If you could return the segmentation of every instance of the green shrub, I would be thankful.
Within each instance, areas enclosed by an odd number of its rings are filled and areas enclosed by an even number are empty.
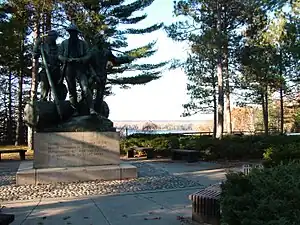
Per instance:
[[[179,138],[175,136],[171,136],[168,140],[168,148],[171,149],[179,149],[180,147],[180,138]]]
[[[267,167],[272,167],[277,165],[281,163],[285,164],[293,160],[299,160],[300,158],[300,145],[299,141],[294,143],[277,145],[274,145],[266,149],[263,155],[264,162],[264,166]]]
[[[258,159],[262,159],[265,150],[271,147],[273,148],[277,148],[277,146],[294,144],[300,146],[300,136],[263,136],[265,135],[257,136],[225,136],[222,140],[214,139],[208,136],[187,135],[171,134],[135,134],[126,138],[121,141],[121,151],[125,152],[132,147],[153,147],[158,152],[165,152],[166,150],[178,148],[183,149],[191,149],[198,150],[203,160],[239,160]]]
[[[228,174],[227,179],[224,185],[222,185],[221,204],[222,214],[221,216],[222,224],[227,225],[300,225],[300,164],[293,162],[295,163],[282,164],[274,167],[261,170],[252,170],[248,176],[240,173],[238,174]]]

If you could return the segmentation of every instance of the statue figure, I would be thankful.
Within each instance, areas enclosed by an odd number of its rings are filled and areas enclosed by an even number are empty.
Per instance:
[[[80,32],[76,25],[72,24],[66,29],[70,35],[69,39],[63,41],[60,46],[59,50],[59,54],[58,59],[63,63],[62,70],[63,75],[66,79],[69,92],[69,96],[72,107],[76,110],[73,116],[77,116],[79,114],[78,109],[78,104],[76,86],[76,81],[79,83],[80,87],[89,109],[90,114],[96,114],[96,113],[93,107],[93,101],[91,92],[88,86],[88,81],[86,76],[87,62],[89,61],[90,57],[88,45],[84,40],[80,40],[78,36]]]
[[[112,53],[110,49],[106,46],[105,38],[103,34],[99,33],[95,35],[94,40],[95,44],[93,48],[91,50],[90,66],[91,72],[89,80],[90,86],[93,92],[94,90],[94,85],[96,88],[96,94],[95,105],[99,107],[101,110],[103,103],[103,101],[105,90],[107,79],[107,70],[115,64],[117,59]]]
[[[27,125],[35,128],[37,132],[58,132],[81,131],[115,131],[112,121],[108,119],[109,111],[108,105],[103,100],[104,93],[107,77],[107,65],[109,61],[114,61],[114,57],[109,49],[104,46],[104,38],[99,38],[99,43],[90,51],[86,42],[78,38],[80,32],[76,26],[73,24],[66,29],[70,34],[70,38],[62,42],[58,49],[57,57],[50,58],[55,53],[50,52],[50,47],[45,44],[41,45],[41,40],[35,47],[36,58],[39,53],[42,57],[45,73],[47,79],[55,101],[35,101],[34,104],[28,103],[24,110],[24,120]],[[57,99],[58,94],[55,87],[63,82],[66,78],[69,93],[70,101],[66,101],[65,98]],[[96,102],[95,106],[100,108],[98,116],[94,109],[92,90],[97,89],[97,98],[101,100],[102,104],[98,107]],[[54,46],[55,41],[58,35],[50,31],[47,40],[47,44],[50,43]],[[81,89],[82,99],[79,103],[77,97],[77,92],[76,85],[78,81]],[[89,87],[88,77],[96,84],[94,88]],[[56,59],[57,67],[52,66],[54,58]],[[56,71],[60,64],[60,73],[49,72]],[[119,62],[127,62],[117,58],[116,65]],[[48,94],[43,93],[44,100]],[[96,114],[92,116],[89,114]]]
[[[58,37],[58,32],[52,30],[47,33],[44,43],[42,38],[38,38],[34,46],[33,51],[34,56],[37,60],[41,55],[41,43],[43,47],[45,57],[45,61],[47,62],[49,72],[52,79],[53,84],[57,94],[57,98],[60,100],[65,100],[67,93],[66,87],[62,82],[60,70],[60,62],[58,59],[58,47],[56,41]],[[49,95],[50,86],[45,67],[45,66],[42,62],[42,69],[38,75],[38,80],[41,86],[41,100],[46,102]]]

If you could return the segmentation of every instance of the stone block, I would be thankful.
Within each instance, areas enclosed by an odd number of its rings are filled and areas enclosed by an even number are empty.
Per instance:
[[[17,185],[30,184],[36,185],[37,184],[43,184],[64,182],[66,183],[71,182],[99,180],[115,180],[130,179],[137,178],[137,169],[135,166],[128,164],[112,165],[96,166],[78,167],[60,168],[32,169],[32,162],[31,167],[29,166],[24,167],[21,163],[16,177]]]
[[[31,161],[23,161],[25,162],[21,162],[18,170],[16,174],[16,183],[19,185],[34,184],[35,182],[35,178],[36,174],[35,173],[35,169],[33,169]]]
[[[45,168],[55,168],[78,167],[92,166],[109,165],[115,165],[120,164],[120,158],[119,133],[115,132],[41,132],[34,134],[34,168],[38,169]]]
[[[137,168],[135,166],[128,164],[120,164],[120,179],[123,180],[121,179],[136,178],[138,176],[137,172]]]

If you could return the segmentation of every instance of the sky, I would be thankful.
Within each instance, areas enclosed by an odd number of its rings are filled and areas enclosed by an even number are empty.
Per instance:
[[[114,95],[106,97],[106,101],[110,108],[110,119],[113,120],[206,120],[211,118],[211,115],[197,115],[185,118],[181,117],[184,109],[182,105],[188,102],[188,97],[186,93],[186,87],[187,79],[184,72],[180,69],[169,71],[162,72],[162,77],[145,85],[139,85],[133,86],[129,89],[121,89],[117,87],[113,88]],[[148,63],[154,63],[169,60],[173,58],[177,58],[181,59],[187,56],[187,43],[175,42],[169,38],[164,30],[160,30],[144,35],[132,35],[128,37],[128,43],[130,48],[142,46],[154,40],[157,40],[156,48],[158,50],[155,55],[142,61]],[[148,17],[133,28],[144,28],[159,22],[163,22],[168,25],[175,21],[175,17],[172,16],[173,6],[173,0],[155,0],[153,4],[140,13],[147,13]]]

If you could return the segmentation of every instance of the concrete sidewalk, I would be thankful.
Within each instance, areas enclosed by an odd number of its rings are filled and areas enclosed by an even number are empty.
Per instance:
[[[76,199],[42,199],[34,201],[4,203],[3,213],[10,213],[15,214],[15,221],[11,224],[16,225],[90,225],[138,225],[149,224],[162,225],[191,224],[191,212],[192,214],[191,203],[187,196],[200,188],[190,188],[188,189],[174,190],[127,194],[104,196],[91,197]]]

